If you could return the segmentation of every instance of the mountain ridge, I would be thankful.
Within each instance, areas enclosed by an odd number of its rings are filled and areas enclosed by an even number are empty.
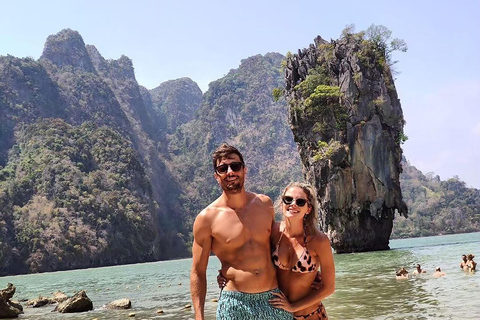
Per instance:
[[[282,187],[292,180],[303,180],[299,156],[287,119],[287,102],[273,100],[272,91],[284,84],[281,66],[284,56],[278,53],[253,56],[242,60],[238,68],[232,69],[224,77],[210,83],[208,91],[203,94],[197,84],[189,78],[172,79],[149,91],[136,82],[132,61],[125,55],[116,60],[105,60],[94,46],[84,44],[78,32],[67,29],[47,39],[47,51],[40,60],[0,56],[0,115],[4,121],[0,123],[0,257],[0,274],[39,272],[106,265],[188,257],[191,243],[191,228],[195,215],[221,193],[212,175],[210,153],[223,141],[238,147],[244,155],[249,172],[246,185],[249,190],[266,194],[275,200]],[[474,215],[477,194],[473,191],[469,215],[475,228],[478,217]],[[397,229],[399,236],[413,234],[411,225],[402,229],[394,227],[394,236]],[[96,242],[103,244],[83,252],[80,247]],[[48,237],[64,244],[57,250]],[[74,56],[63,58],[58,53],[67,51]],[[41,217],[48,217],[49,225],[42,225]],[[63,47],[72,41],[72,48]],[[62,127],[66,136],[59,135]],[[78,264],[79,256],[85,264]],[[41,230],[50,230],[46,235]]]

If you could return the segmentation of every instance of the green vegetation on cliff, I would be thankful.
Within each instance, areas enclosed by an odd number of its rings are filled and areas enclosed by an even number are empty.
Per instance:
[[[229,142],[242,150],[248,167],[246,188],[276,198],[280,189],[290,181],[303,179],[299,153],[287,120],[289,115],[287,103],[281,96],[284,78],[281,69],[283,56],[275,52],[243,59],[238,68],[212,83],[205,95],[192,80],[185,78],[169,81],[150,91],[136,84],[132,62],[124,55],[118,60],[105,60],[93,46],[85,47],[78,33],[67,30],[60,33],[62,41],[48,40],[46,53],[40,60],[0,57],[0,194],[0,275],[29,272],[61,270],[189,256],[192,222],[196,214],[220,194],[210,162],[210,154],[221,142]],[[406,168],[401,180],[404,197],[410,208],[409,218],[396,217],[393,236],[399,237],[479,230],[478,190],[464,188],[461,181],[442,182],[411,174]],[[331,129],[344,131],[346,110],[338,107],[344,96],[339,94],[339,83],[330,80],[328,68],[320,67],[309,71],[306,80],[296,88],[303,98],[312,100],[307,111],[328,113],[334,121],[320,122],[311,117],[311,127],[303,128],[317,137],[310,147],[314,162],[343,157],[343,145],[330,137],[324,141],[317,136]],[[335,56],[332,43],[319,43],[323,53],[316,58],[330,66]],[[384,108],[386,99],[375,96],[368,103],[367,109]],[[352,77],[358,85],[365,75],[357,71]],[[355,120],[359,128],[365,128],[367,116]],[[270,94],[276,88],[276,100]],[[318,101],[330,101],[325,106]],[[403,139],[400,131],[398,141]]]
[[[404,160],[403,163],[403,172],[401,175],[401,184],[403,197],[409,208],[409,214],[407,218],[401,216],[397,216],[394,221],[394,226],[392,234],[392,238],[403,238],[458,233],[480,231],[480,190],[472,188],[467,188],[464,182],[455,177],[442,181],[432,173],[424,174]]]
[[[53,119],[36,122],[17,131],[16,145],[12,148],[8,165],[0,171],[1,237],[0,252],[10,251],[15,253],[6,261],[2,261],[1,271],[14,268],[18,272],[37,272],[145,261],[153,258],[146,253],[151,252],[151,244],[155,236],[152,224],[151,212],[155,205],[151,199],[151,187],[129,142],[108,127],[99,127],[86,123],[78,127],[70,125],[59,119]]]

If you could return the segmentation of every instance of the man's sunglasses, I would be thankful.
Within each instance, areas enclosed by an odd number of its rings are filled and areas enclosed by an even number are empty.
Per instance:
[[[294,197],[287,196],[283,196],[282,199],[283,203],[287,205],[291,205],[295,202],[298,207],[302,207],[306,205],[308,201],[305,199],[300,198],[296,199],[292,198]]]
[[[244,164],[241,162],[233,162],[229,164],[218,165],[220,166],[215,167],[215,171],[219,174],[224,174],[228,172],[228,167],[230,167],[232,171],[237,172],[241,170],[243,168]]]

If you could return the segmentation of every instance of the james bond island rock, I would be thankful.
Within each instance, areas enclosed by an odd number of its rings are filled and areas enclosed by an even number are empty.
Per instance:
[[[328,42],[319,37],[307,49],[299,50],[297,54],[287,56],[285,75],[285,95],[289,104],[289,121],[300,153],[305,178],[316,188],[321,206],[320,226],[327,234],[335,251],[339,253],[382,250],[388,249],[395,211],[407,215],[407,208],[402,199],[399,177],[402,170],[401,165],[404,118],[389,66],[389,47],[384,43],[365,38],[364,33],[344,35],[340,40]]]

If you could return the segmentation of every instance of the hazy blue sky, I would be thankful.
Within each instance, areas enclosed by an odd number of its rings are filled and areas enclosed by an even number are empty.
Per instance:
[[[285,54],[308,46],[317,34],[327,40],[337,39],[346,25],[355,24],[357,31],[364,30],[372,24],[383,25],[393,31],[393,37],[404,39],[409,47],[408,53],[395,53],[394,58],[399,61],[396,85],[406,120],[405,133],[410,137],[403,147],[406,158],[424,173],[433,172],[445,180],[457,175],[471,187],[480,188],[480,0],[434,1],[405,0],[401,1],[322,1],[318,0],[234,1],[152,1],[91,0],[83,1],[12,1],[0,0],[0,55],[39,58],[47,37],[65,28],[76,30],[81,34],[86,44],[93,44],[106,59],[117,59],[123,54],[132,59],[138,83],[150,89],[167,80],[188,77],[197,82],[204,92],[208,89],[208,83],[221,77],[239,66],[241,60],[253,55],[274,52]]]

